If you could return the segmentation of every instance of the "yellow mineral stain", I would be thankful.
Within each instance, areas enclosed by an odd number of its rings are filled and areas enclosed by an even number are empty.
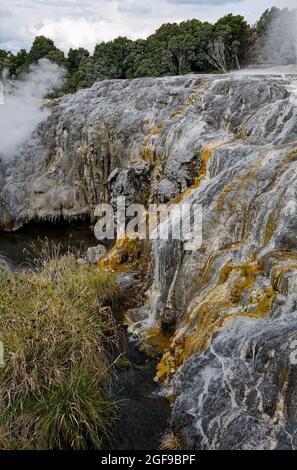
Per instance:
[[[247,138],[247,134],[246,125],[244,125],[240,127],[238,134],[238,139],[243,140],[245,140]]]
[[[150,354],[150,355],[159,356],[163,354],[166,348],[168,348],[170,343],[170,338],[162,333],[161,329],[157,326],[158,327],[148,329],[146,333],[145,343],[140,345],[140,349]]]
[[[191,94],[188,99],[187,103],[189,106],[193,106],[196,103],[198,95],[197,92],[195,92]]]
[[[159,382],[164,380],[169,376],[174,374],[178,367],[175,360],[174,354],[172,354],[169,350],[164,353],[162,359],[157,366],[157,371],[155,379],[155,381]]]
[[[221,213],[224,209],[225,203],[229,193],[231,192],[233,188],[233,184],[229,183],[231,184],[226,185],[224,189],[218,198],[216,210]],[[238,198],[238,194],[236,197]]]
[[[254,286],[256,278],[261,272],[261,267],[255,262],[247,262],[240,265],[234,265],[228,261],[221,269],[217,283],[204,294],[198,303],[188,315],[182,333],[179,331],[172,340],[170,346],[165,352],[158,366],[157,371],[156,379],[161,381],[174,373],[178,367],[186,361],[191,355],[204,350],[217,330],[223,326],[226,321],[239,316],[245,316],[257,318],[264,316],[271,311],[276,294],[276,291],[271,287],[266,287],[261,290],[255,290]],[[250,292],[249,297],[249,302],[250,308],[240,307],[243,292]]]
[[[157,368],[156,380],[162,381],[175,373],[176,369],[192,355],[205,349],[208,345],[210,340],[218,329],[222,327],[226,322],[236,317],[262,318],[271,312],[275,298],[280,289],[280,284],[286,273],[297,269],[297,253],[289,250],[277,250],[266,255],[274,258],[271,274],[271,284],[261,289],[254,289],[256,277],[262,273],[261,263],[249,262],[236,266],[229,262],[221,268],[218,283],[204,294],[197,305],[187,317],[182,334],[180,330],[172,339],[170,346],[165,352]],[[249,292],[248,308],[240,304],[244,290]]]
[[[272,283],[273,287],[276,291],[280,291],[281,283],[282,279],[283,279],[285,274],[290,271],[294,271],[297,270],[297,263],[293,263],[289,264],[283,264],[275,265],[272,270]]]
[[[147,262],[147,258],[144,254],[144,241],[137,239],[132,239],[127,235],[124,236],[117,239],[115,244],[108,254],[99,261],[99,267],[103,269],[115,271],[128,271],[132,268],[139,267]]]
[[[219,143],[209,143],[202,149],[200,161],[200,169],[199,174],[194,180],[193,185],[188,188],[169,202],[168,205],[178,204],[190,195],[193,191],[199,187],[202,181],[205,177],[207,173],[207,166],[208,162],[212,155],[214,151],[227,144],[231,142],[224,141]]]
[[[268,253],[261,259],[257,260],[256,252],[251,255],[249,261],[239,265],[228,262],[222,266],[217,281],[204,291],[195,307],[190,310],[174,335],[157,368],[156,380],[163,381],[174,374],[178,367],[186,361],[191,355],[205,350],[214,334],[228,321],[236,317],[263,318],[272,311],[275,299],[282,287],[281,283],[287,273],[297,270],[297,253],[290,249],[284,250],[279,249]],[[267,156],[255,162],[246,174],[238,176],[238,182],[228,184],[218,198],[217,210],[223,211],[231,190],[239,200],[242,193],[253,187],[258,179],[258,171]],[[194,186],[181,195],[181,199],[188,195],[195,187],[199,186],[201,180],[206,174],[207,163],[215,148],[208,145],[202,150],[202,157],[201,174],[197,177]],[[276,229],[278,217],[278,212],[274,210],[269,216],[263,233],[263,246],[267,246]],[[210,283],[213,276],[213,262],[219,252],[209,255],[198,286],[204,288]],[[259,287],[256,281],[257,277],[262,275],[266,258],[273,264],[270,279],[265,286]],[[288,162],[295,161],[297,156],[296,148],[283,161]],[[242,240],[225,248],[226,251],[240,246],[244,243],[245,235]],[[239,137],[246,138],[245,129],[242,128]]]
[[[162,121],[160,121],[160,122],[156,124],[150,129],[149,134],[152,136],[156,136],[160,135],[160,134],[163,129],[165,125],[166,124]]]
[[[297,156],[297,149],[288,154],[286,158],[288,162],[289,161],[290,162],[296,160]]]
[[[160,121],[160,122],[156,124],[152,127],[149,129],[148,133],[143,139],[140,145],[140,155],[143,160],[148,161],[153,164],[156,160],[155,143],[156,139],[161,133],[165,125],[164,121]]]
[[[170,119],[175,119],[173,118],[178,117],[181,116],[185,111],[185,107],[183,106],[179,106],[174,112],[170,114]]]
[[[276,225],[277,221],[277,215],[276,211],[271,211],[273,212],[269,215],[266,227],[264,238],[264,246],[268,245],[270,241],[275,230]]]

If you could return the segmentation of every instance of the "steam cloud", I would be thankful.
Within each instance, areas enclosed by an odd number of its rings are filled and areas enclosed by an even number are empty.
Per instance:
[[[297,10],[291,11],[287,9],[283,9],[280,13],[273,21],[265,36],[262,54],[262,61],[268,63],[275,65],[284,65],[297,64]]]
[[[28,73],[20,80],[14,81],[11,80],[5,81],[4,90],[4,103],[0,105],[0,158],[5,159],[10,158],[15,155],[20,146],[30,139],[33,132],[39,123],[47,117],[50,113],[49,109],[41,106],[41,100],[55,90],[61,87],[63,83],[65,74],[65,70],[61,67],[55,64],[46,59],[42,59],[36,64],[31,66]]]

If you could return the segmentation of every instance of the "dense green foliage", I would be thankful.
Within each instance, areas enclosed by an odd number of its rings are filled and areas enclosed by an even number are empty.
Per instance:
[[[214,25],[194,19],[180,23],[164,24],[152,35],[146,39],[133,41],[124,37],[119,37],[109,42],[103,42],[97,45],[92,56],[85,48],[70,49],[67,57],[55,45],[53,41],[42,36],[36,37],[29,52],[22,50],[15,55],[0,49],[0,71],[7,68],[11,77],[19,77],[32,63],[36,63],[40,58],[46,58],[65,67],[68,73],[63,92],[70,93],[82,88],[91,86],[95,81],[106,79],[114,79],[135,78],[149,76],[179,75],[189,73],[207,73],[212,72],[221,73],[247,64],[251,58],[259,57],[257,50],[271,23],[281,14],[281,10],[274,8],[266,11],[254,27],[250,27],[242,16],[229,14],[220,19]]]

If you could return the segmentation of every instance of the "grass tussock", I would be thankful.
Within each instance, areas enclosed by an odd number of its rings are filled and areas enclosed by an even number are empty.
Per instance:
[[[167,451],[174,451],[183,450],[183,448],[180,439],[172,433],[165,435],[162,441],[160,448],[160,450]]]
[[[4,273],[0,278],[0,338],[4,346],[4,364],[0,369],[0,391],[1,399],[0,416],[1,422],[0,447],[13,448],[17,446],[24,448],[55,449],[75,449],[100,448],[105,440],[110,438],[112,426],[117,413],[117,405],[107,398],[106,392],[110,376],[110,363],[107,351],[119,341],[117,328],[109,307],[116,293],[116,283],[111,275],[99,271],[96,267],[79,264],[74,256],[69,254],[63,257],[55,256],[40,263],[38,271],[11,273]]]

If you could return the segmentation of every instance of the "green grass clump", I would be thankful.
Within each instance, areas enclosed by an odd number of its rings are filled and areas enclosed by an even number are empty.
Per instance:
[[[117,405],[108,399],[106,392],[109,383],[111,367],[108,352],[111,346],[118,344],[118,336],[116,324],[109,307],[116,294],[116,283],[111,275],[99,271],[97,267],[80,265],[74,256],[68,255],[47,260],[34,272],[4,273],[0,278],[0,338],[4,346],[4,364],[0,369],[0,447],[15,447],[17,442],[21,448],[58,449],[75,449],[100,448],[105,440],[111,437],[112,426],[117,413]]]

